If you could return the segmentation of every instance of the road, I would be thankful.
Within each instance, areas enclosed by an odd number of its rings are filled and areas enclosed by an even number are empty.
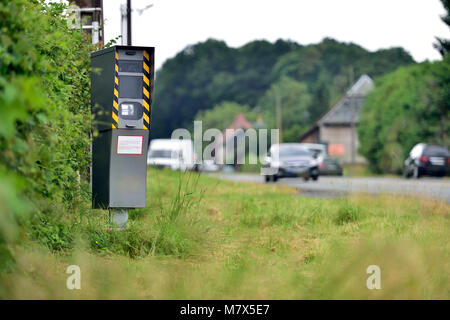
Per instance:
[[[373,194],[387,193],[392,194],[399,194],[415,196],[428,197],[449,202],[450,203],[450,179],[426,178],[422,178],[418,180],[407,180],[402,178],[388,177],[329,177],[321,176],[317,182],[310,181],[306,182],[301,178],[279,179],[277,184],[288,185],[297,188],[301,194],[313,197],[337,197],[351,193],[359,192]],[[254,174],[214,173],[213,176],[229,180],[240,182],[247,182],[264,183],[262,176]]]

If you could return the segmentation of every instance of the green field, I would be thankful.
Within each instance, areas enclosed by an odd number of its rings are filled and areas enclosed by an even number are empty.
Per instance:
[[[274,185],[241,184],[189,173],[150,170],[148,177],[147,209],[132,210],[128,229],[123,231],[110,231],[106,211],[78,208],[76,213],[65,213],[55,216],[57,223],[38,224],[35,239],[26,236],[14,249],[15,265],[0,275],[0,297],[7,298],[69,299],[73,298],[164,299],[440,299],[450,299],[450,207],[447,203],[430,200],[386,195],[373,197],[358,195],[345,199],[318,199],[303,197],[295,189]],[[67,290],[65,269],[72,263],[81,267],[81,290]],[[368,265],[378,265],[381,269],[381,290],[369,290],[366,286]]]

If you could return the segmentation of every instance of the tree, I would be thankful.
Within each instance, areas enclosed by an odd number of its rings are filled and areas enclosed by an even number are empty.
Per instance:
[[[429,92],[429,97],[432,102],[428,111],[432,120],[430,121],[439,124],[431,128],[433,131],[433,135],[440,144],[450,146],[450,130],[449,126],[450,122],[450,54],[444,57],[443,62],[434,64],[431,71],[432,75],[432,79],[428,84]]]
[[[436,37],[437,41],[434,45],[435,48],[440,52],[442,56],[445,56],[450,50],[450,40]],[[442,21],[448,26],[450,27],[450,0],[441,0],[442,3],[446,11],[445,15],[441,17]]]
[[[299,82],[287,76],[283,76],[279,81],[271,85],[259,102],[259,106],[264,110],[264,118],[270,127],[276,128],[276,102],[278,98],[281,105],[282,127],[283,142],[297,142],[303,132],[307,130],[308,126],[311,122],[311,116],[309,108],[311,104],[312,98],[305,83]]]
[[[284,76],[305,84],[312,101],[309,107],[308,123],[297,123],[301,127],[311,125],[329,106],[329,102],[334,100],[350,87],[348,72],[350,66],[354,67],[355,80],[361,74],[366,73],[370,76],[378,76],[394,70],[400,66],[415,63],[410,55],[401,48],[396,48],[374,52],[370,52],[355,44],[340,43],[332,39],[324,39],[321,43],[305,46],[289,41],[279,40],[274,43],[266,41],[252,41],[239,48],[230,48],[222,41],[210,39],[205,42],[189,46],[173,58],[166,61],[156,75],[155,94],[151,127],[151,138],[169,137],[174,129],[182,127],[191,127],[195,115],[202,110],[208,110],[224,101],[230,101],[256,108],[267,90]],[[265,118],[266,123],[272,121]]]
[[[216,128],[222,131],[226,129],[234,120],[236,116],[240,113],[244,113],[248,121],[253,122],[256,120],[257,116],[256,112],[251,110],[249,106],[245,105],[241,105],[237,103],[233,102],[223,102],[213,107],[215,108],[207,110],[202,110],[195,116],[195,120],[202,121],[203,130],[206,130],[210,128]]]
[[[324,114],[323,113],[327,111],[330,106],[330,98],[329,87],[324,79],[320,79],[314,86],[312,90],[313,100],[311,104],[310,110],[311,114],[311,119],[314,121]]]
[[[369,94],[362,108],[360,122],[358,126],[358,134],[360,142],[359,152],[366,157],[372,170],[376,172],[382,172],[401,173],[404,159],[413,146],[420,142],[450,145],[448,127],[450,112],[450,56],[441,61],[432,63],[428,62],[413,66],[400,68],[396,71],[376,80],[375,90]]]
[[[205,42],[189,46],[173,58],[168,60],[156,74],[155,93],[155,101],[152,116],[151,138],[169,137],[174,129],[182,127],[190,127],[195,116],[202,110],[207,110],[212,108],[223,101],[229,101],[254,106],[259,98],[269,87],[272,81],[271,70],[278,58],[287,52],[295,49],[299,45],[286,41],[280,40],[273,44],[266,41],[253,41],[238,49],[230,48],[222,41],[210,39]]]

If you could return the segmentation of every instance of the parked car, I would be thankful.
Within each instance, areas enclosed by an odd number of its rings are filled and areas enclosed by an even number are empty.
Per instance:
[[[306,181],[310,179],[317,180],[319,176],[319,173],[317,161],[309,151],[298,143],[284,143],[280,144],[276,144],[272,145],[266,158],[263,164],[264,167],[268,168],[272,168],[276,170],[275,174],[265,176],[265,182],[276,181],[280,178],[291,177],[303,177]]]
[[[163,168],[165,167],[174,170],[181,170],[183,171],[196,169],[195,160],[195,155],[192,140],[164,139],[156,139],[151,141],[148,154],[147,165]]]
[[[325,156],[318,164],[319,172],[320,175],[327,175],[342,176],[343,172],[343,168],[338,160],[329,156]]]
[[[449,172],[450,164],[450,153],[447,147],[422,143],[420,143],[413,147],[404,163],[404,174],[406,178],[414,177],[415,179],[425,175],[430,176],[444,176]]]
[[[300,143],[299,146],[303,147],[312,153],[313,157],[319,161],[321,161],[326,157],[328,153],[327,150],[326,145],[322,144],[310,143]]]

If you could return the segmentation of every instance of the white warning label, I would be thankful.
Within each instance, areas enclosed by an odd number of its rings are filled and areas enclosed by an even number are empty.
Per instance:
[[[143,151],[143,136],[118,135],[117,140],[117,154],[139,155],[141,155]]]

